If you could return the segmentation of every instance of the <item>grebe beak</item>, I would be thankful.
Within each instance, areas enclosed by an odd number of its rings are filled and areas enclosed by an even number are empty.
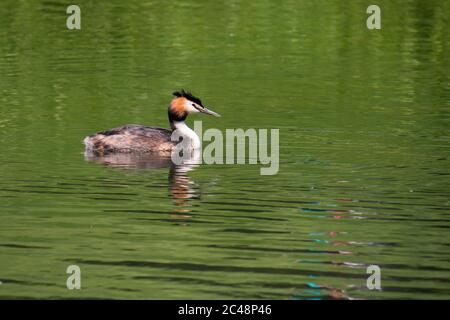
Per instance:
[[[217,117],[220,117],[220,114],[219,114],[204,107],[205,108],[199,109],[198,109],[200,112],[210,115]]]

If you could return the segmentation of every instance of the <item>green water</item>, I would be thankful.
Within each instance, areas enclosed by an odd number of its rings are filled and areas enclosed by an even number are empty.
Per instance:
[[[81,8],[81,30],[66,29],[66,1],[2,1],[0,8],[0,298],[111,298],[144,299],[189,298],[339,299],[450,298],[450,176],[450,134],[449,1],[377,1],[382,13],[382,30],[366,29],[366,1],[191,1],[76,1]],[[188,87],[223,117],[192,116],[187,121],[203,120],[203,128],[278,128],[280,132],[280,169],[276,176],[260,176],[260,165],[201,165],[186,173],[165,167],[151,168],[144,160],[133,166],[85,159],[82,140],[85,135],[131,122],[168,127],[166,110],[173,90]],[[366,289],[367,265],[380,265],[382,291]],[[73,263],[81,268],[81,290],[66,289],[66,268]]]

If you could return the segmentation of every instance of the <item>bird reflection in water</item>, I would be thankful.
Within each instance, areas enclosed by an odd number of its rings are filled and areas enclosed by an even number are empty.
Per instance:
[[[168,180],[169,184],[169,194],[173,201],[175,206],[173,210],[172,217],[178,219],[187,219],[191,217],[192,205],[189,199],[195,199],[200,197],[196,183],[186,174],[190,171],[199,166],[200,162],[200,150],[193,150],[189,156],[184,156],[181,164],[174,164],[169,153],[164,153],[160,154],[154,153],[143,154],[135,153],[114,153],[103,155],[97,155],[89,152],[85,153],[85,160],[103,164],[111,167],[125,169],[152,169],[169,168]]]

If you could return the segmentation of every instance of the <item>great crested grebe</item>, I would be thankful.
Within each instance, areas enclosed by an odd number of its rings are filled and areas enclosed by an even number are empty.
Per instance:
[[[204,107],[200,99],[194,96],[189,92],[183,90],[172,93],[175,97],[171,102],[168,108],[168,116],[171,130],[155,127],[131,124],[87,136],[84,140],[87,152],[92,152],[98,154],[104,154],[118,152],[124,153],[137,152],[143,153],[152,152],[167,152],[172,150],[178,143],[178,141],[171,141],[171,134],[176,130],[185,141],[189,141],[193,149],[200,148],[200,140],[196,133],[185,124],[185,120],[189,113],[203,113],[215,116],[220,116],[220,115]]]

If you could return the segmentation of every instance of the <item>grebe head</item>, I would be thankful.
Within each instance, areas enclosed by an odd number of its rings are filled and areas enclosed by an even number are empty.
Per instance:
[[[189,92],[183,90],[172,93],[176,97],[172,100],[168,110],[168,115],[171,128],[175,134],[175,141],[177,136],[181,136],[184,143],[189,143],[190,148],[197,149],[201,147],[201,141],[196,132],[191,129],[185,124],[185,120],[189,113],[203,113],[219,117],[220,115],[204,107],[200,99],[194,96]],[[171,138],[174,138],[173,133]]]
[[[200,99],[194,96],[189,92],[182,89],[181,91],[177,91],[172,94],[176,97],[172,100],[168,110],[169,120],[171,123],[175,121],[184,121],[189,113],[203,113],[214,116],[219,117],[219,114],[208,109],[203,105]]]

